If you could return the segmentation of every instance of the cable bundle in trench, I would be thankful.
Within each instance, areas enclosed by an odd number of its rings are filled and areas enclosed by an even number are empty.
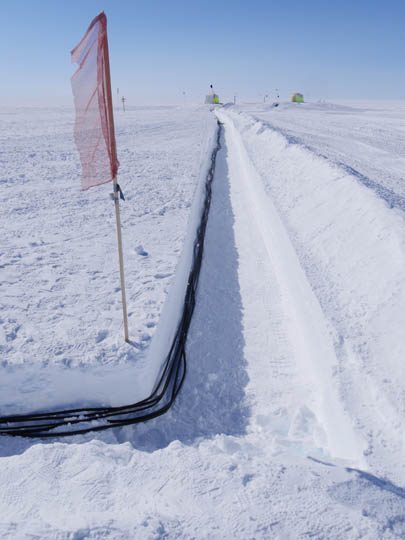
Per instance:
[[[185,296],[183,310],[171,347],[162,367],[161,372],[153,391],[148,397],[134,404],[114,407],[95,407],[68,409],[50,412],[41,412],[19,415],[9,415],[0,417],[0,435],[28,437],[33,438],[52,438],[75,435],[143,422],[157,417],[168,411],[174,402],[183,384],[186,374],[186,354],[185,349],[187,337],[196,301],[196,295],[203,255],[205,235],[212,195],[212,188],[217,154],[220,148],[221,127],[218,121],[216,145],[211,154],[211,163],[207,176],[205,186],[205,195],[200,223],[198,227],[193,249],[193,258]]]

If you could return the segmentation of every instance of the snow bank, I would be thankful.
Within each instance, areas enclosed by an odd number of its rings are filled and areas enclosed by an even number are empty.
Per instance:
[[[147,356],[146,362],[150,368],[145,376],[145,386],[152,389],[162,365],[162,361],[167,355],[172,343],[183,309],[184,300],[193,259],[194,243],[196,239],[197,229],[200,223],[205,194],[205,188],[208,171],[211,165],[211,156],[215,143],[217,131],[212,127],[213,115],[206,118],[202,132],[205,136],[201,146],[201,150],[199,158],[200,170],[186,230],[182,253],[176,268],[173,280],[159,320],[159,324]],[[209,122],[211,129],[207,129]]]

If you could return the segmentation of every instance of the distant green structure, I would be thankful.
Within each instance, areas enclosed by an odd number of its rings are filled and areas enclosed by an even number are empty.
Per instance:
[[[213,93],[212,94],[208,94],[205,99],[205,103],[208,104],[219,104],[219,97],[217,94]]]
[[[210,94],[207,95],[205,99],[205,103],[208,104],[219,104],[219,96],[215,93],[212,83],[210,86]]]
[[[293,93],[291,97],[291,102],[303,103],[304,102],[304,98],[303,94],[299,93]]]

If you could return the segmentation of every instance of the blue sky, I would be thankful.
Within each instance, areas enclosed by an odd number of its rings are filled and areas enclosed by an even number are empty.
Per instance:
[[[222,100],[231,99],[236,92],[238,99],[261,99],[265,93],[273,98],[277,87],[282,97],[288,97],[293,91],[302,91],[308,99],[405,99],[405,84],[404,55],[405,0],[323,0],[243,0],[131,0],[0,0],[2,27],[0,42],[3,73],[0,92],[3,103],[12,100],[20,104],[71,103],[70,77],[76,68],[70,63],[70,51],[81,38],[92,18],[103,10],[107,14],[113,93],[118,86],[131,104],[201,101],[212,82]]]

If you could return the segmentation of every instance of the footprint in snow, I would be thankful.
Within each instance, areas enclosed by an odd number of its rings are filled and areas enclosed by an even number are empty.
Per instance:
[[[102,330],[98,332],[96,339],[96,343],[100,343],[102,341],[108,336],[108,332],[106,330]]]
[[[144,249],[142,245],[138,245],[135,249],[135,251],[138,255],[146,257],[148,254]]]
[[[163,279],[167,277],[169,277],[173,274],[169,273],[159,273],[154,275],[154,278],[159,279]]]
[[[156,326],[156,323],[154,322],[148,322],[147,324],[146,322],[146,327],[148,328],[152,328]]]
[[[253,474],[245,474],[242,479],[242,483],[244,487],[253,479],[255,475]]]

